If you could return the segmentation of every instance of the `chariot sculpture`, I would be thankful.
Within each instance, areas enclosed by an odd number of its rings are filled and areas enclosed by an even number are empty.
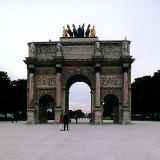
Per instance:
[[[76,28],[76,27],[73,23],[72,26],[72,30],[69,25],[68,23],[66,27],[64,25],[63,28],[63,32],[62,36],[64,37],[73,38],[90,38],[88,37],[95,38],[96,36],[96,32],[94,24],[91,29],[90,26],[91,28],[91,26],[89,23],[87,27],[85,31],[85,24],[79,25],[77,29]]]

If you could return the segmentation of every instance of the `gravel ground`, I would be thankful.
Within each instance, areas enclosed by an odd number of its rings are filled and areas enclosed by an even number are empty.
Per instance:
[[[84,124],[82,123],[77,125],[71,123],[69,131],[59,131],[62,127],[61,125],[53,124],[46,124],[28,125],[23,122],[18,122],[17,124],[9,122],[0,122],[0,160],[160,160],[160,122],[133,122],[129,125],[116,125],[112,124],[96,125]]]

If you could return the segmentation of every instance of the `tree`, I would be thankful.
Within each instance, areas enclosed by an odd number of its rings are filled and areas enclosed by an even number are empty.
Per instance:
[[[20,79],[12,81],[12,95],[11,100],[13,105],[12,106],[12,112],[18,112],[19,114],[19,118],[24,119],[26,119],[27,105],[27,80],[23,79]]]
[[[143,119],[158,120],[160,119],[160,96],[159,92],[160,88],[160,71],[156,72],[155,72],[153,76],[146,76],[135,79],[135,81],[136,82],[132,83],[132,115],[139,114],[141,114]]]
[[[27,81],[24,79],[22,79],[11,81],[7,74],[7,72],[0,71],[0,107],[0,113],[4,115],[5,115],[5,120],[7,120],[7,113],[15,113],[21,116],[21,119],[26,119],[27,100]]]
[[[7,72],[0,71],[0,113],[5,114],[5,115],[7,119],[7,112],[9,112],[10,95],[11,82],[9,76],[8,78]]]
[[[84,118],[85,117],[85,113],[80,109],[77,110],[73,112],[75,113],[73,114],[77,115],[78,118]]]

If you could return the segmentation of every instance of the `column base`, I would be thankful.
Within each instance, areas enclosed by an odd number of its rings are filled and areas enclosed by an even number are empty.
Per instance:
[[[126,109],[126,106],[124,106],[122,112],[122,122],[121,120],[122,124],[130,124],[131,123],[130,114],[128,107]]]
[[[93,123],[94,122],[96,124],[102,124],[102,113],[101,108],[96,108],[94,111]]]
[[[34,123],[37,123],[35,124],[40,123],[39,116],[39,110],[37,108],[34,113],[35,118],[34,119]]]
[[[60,122],[60,116],[62,112],[62,108],[58,107],[56,108],[55,109],[55,122],[58,123]]]
[[[34,115],[34,111],[28,111],[27,114],[27,124],[34,124],[35,122]]]

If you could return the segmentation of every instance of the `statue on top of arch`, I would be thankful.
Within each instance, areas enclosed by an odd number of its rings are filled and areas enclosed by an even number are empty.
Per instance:
[[[62,35],[63,37],[74,38],[95,38],[96,36],[96,32],[94,24],[91,29],[90,27],[92,26],[90,25],[89,23],[87,27],[85,31],[85,24],[79,25],[78,29],[76,29],[76,27],[73,23],[72,26],[72,30],[69,25],[68,23],[66,28],[64,25],[63,28],[63,35]]]

